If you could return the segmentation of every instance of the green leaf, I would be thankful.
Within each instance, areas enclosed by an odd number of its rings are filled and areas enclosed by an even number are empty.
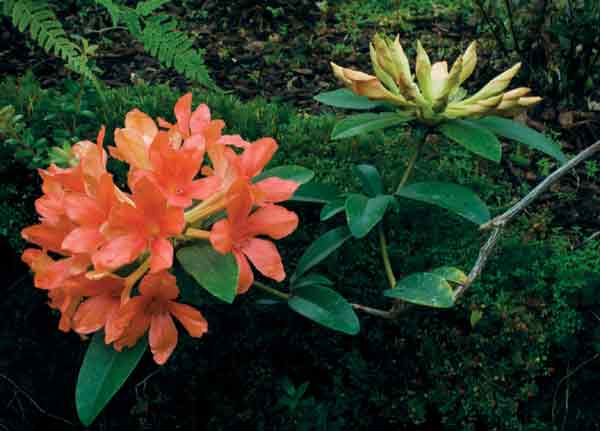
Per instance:
[[[476,309],[472,311],[470,317],[470,323],[472,328],[480,321],[483,316],[483,311]]]
[[[284,166],[279,166],[265,171],[253,178],[251,182],[255,183],[261,180],[271,177],[277,177],[286,180],[290,180],[296,182],[301,185],[310,181],[314,176],[314,172],[301,166],[293,165],[288,165]]]
[[[311,273],[313,274],[308,274],[300,278],[294,280],[294,281],[291,285],[292,290],[315,285],[329,287],[333,286],[333,282],[325,276],[315,273]]]
[[[333,91],[321,93],[315,96],[314,99],[319,102],[327,105],[340,108],[360,110],[366,110],[385,105],[385,102],[371,101],[366,97],[357,95],[348,89],[339,89]]]
[[[438,308],[451,308],[454,304],[454,300],[452,288],[445,279],[438,275],[431,273],[415,273],[404,278],[397,283],[395,288],[384,291],[384,295],[391,298],[400,299],[406,302]]]
[[[344,197],[342,198],[337,198],[325,204],[321,210],[320,215],[320,220],[325,221],[331,218],[345,209],[345,204],[346,198]]]
[[[500,142],[492,132],[485,128],[472,122],[465,120],[452,120],[441,125],[439,129],[445,136],[466,148],[468,150],[480,156],[496,162],[500,162],[502,150]]]
[[[371,198],[363,195],[353,194],[347,198],[345,206],[348,225],[353,236],[357,238],[363,238],[381,221],[389,205],[395,199],[391,196],[385,195],[381,195]]]
[[[355,165],[355,170],[361,182],[366,193],[370,196],[375,196],[383,194],[383,186],[381,177],[376,167],[366,164]]]
[[[484,202],[473,192],[469,189],[459,185],[451,183],[437,182],[423,182],[410,184],[397,191],[396,195],[405,198],[435,205],[446,209],[476,224],[482,224],[490,220],[490,214],[488,209]]]
[[[472,120],[473,123],[486,128],[497,135],[519,142],[529,147],[540,151],[558,160],[561,164],[566,162],[567,160],[557,144],[542,134],[528,127],[509,119],[494,116],[490,116],[475,120]]]
[[[93,336],[86,353],[79,374],[76,387],[76,408],[80,420],[86,427],[90,425],[118,390],[119,390],[140,360],[147,347],[147,341],[144,337],[132,349],[126,348],[120,352],[116,351],[113,346],[104,344],[104,332],[98,332]]]
[[[321,262],[342,245],[351,235],[347,227],[343,226],[331,230],[324,234],[316,240],[308,247],[299,260],[295,271],[291,278],[291,282],[293,283],[310,269]]]
[[[301,185],[296,191],[290,200],[293,201],[317,203],[327,203],[339,196],[339,192],[337,188],[332,185],[312,182]]]
[[[368,113],[349,116],[345,118],[335,125],[331,137],[334,140],[346,138],[379,130],[405,123],[411,120],[411,117],[404,116],[398,113],[388,112],[383,113]]]
[[[288,300],[288,306],[298,313],[328,328],[351,335],[357,334],[360,330],[360,323],[351,305],[339,294],[333,290],[323,286],[314,285],[295,290],[293,294]]]
[[[456,267],[444,266],[445,267],[440,267],[430,271],[435,274],[440,276],[446,280],[453,283],[459,284],[463,284],[468,281],[468,277],[463,271]]]
[[[214,250],[210,244],[206,243],[182,248],[177,253],[177,258],[186,272],[190,274],[199,284],[209,292],[218,298],[231,304],[236,296],[239,271],[235,258],[231,253],[223,255]]]

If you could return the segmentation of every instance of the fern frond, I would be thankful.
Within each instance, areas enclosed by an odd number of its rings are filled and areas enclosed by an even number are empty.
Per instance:
[[[3,13],[12,19],[13,24],[21,33],[28,30],[33,40],[48,53],[53,54],[65,61],[67,67],[77,73],[91,80],[95,80],[95,76],[87,63],[87,59],[82,55],[78,46],[69,39],[60,22],[52,10],[43,2],[37,2],[30,0],[4,0]]]
[[[204,50],[193,48],[193,40],[184,33],[176,30],[177,24],[175,20],[166,15],[158,15],[146,19],[144,28],[139,38],[147,52],[158,59],[161,63],[168,67],[172,67],[187,78],[214,89],[215,85],[209,75],[208,70],[203,60]]]
[[[106,8],[111,18],[113,26],[117,26],[121,19],[121,13],[122,13],[120,5],[115,3],[111,0],[96,0],[97,3]]]
[[[172,0],[146,0],[137,4],[135,9],[138,14],[143,16],[147,16],[161,7],[165,4],[170,2]]]

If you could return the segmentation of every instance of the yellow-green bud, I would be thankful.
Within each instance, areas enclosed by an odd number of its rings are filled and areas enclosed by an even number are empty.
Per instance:
[[[471,76],[477,63],[477,54],[476,52],[477,44],[474,40],[468,47],[462,57],[462,69],[460,73],[459,84],[460,85],[467,79]]]
[[[471,97],[463,101],[463,103],[467,104],[491,97],[500,93],[506,89],[509,86],[512,79],[520,69],[522,63],[517,63],[512,67],[499,75],[486,84],[481,90]]]
[[[376,49],[372,43],[369,46],[370,51],[370,55],[372,64],[375,74],[383,84],[386,87],[395,94],[399,94],[400,91],[394,80],[394,78],[387,73],[379,62],[379,60]]]
[[[394,62],[400,73],[398,77],[397,82],[401,87],[405,87],[406,90],[410,90],[412,88],[413,80],[408,59],[404,51],[400,42],[399,35],[397,35],[392,46],[391,52],[392,58]]]
[[[421,45],[420,41],[417,41],[416,73],[417,79],[419,86],[421,92],[425,99],[431,102],[433,99],[432,94],[431,69],[432,69],[430,60],[427,54]]]

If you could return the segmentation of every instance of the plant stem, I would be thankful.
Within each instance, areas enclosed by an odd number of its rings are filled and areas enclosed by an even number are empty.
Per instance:
[[[517,53],[521,54],[520,46],[518,40],[515,29],[514,25],[514,21],[512,8],[511,1],[509,0],[505,0],[505,7],[506,7],[509,20],[509,27],[512,35],[515,51],[516,49]]]
[[[132,273],[125,278],[123,290],[121,294],[121,304],[125,304],[130,298],[131,292],[134,286],[145,274],[148,270],[150,266],[150,258],[146,258],[142,264]]]
[[[396,281],[390,261],[387,249],[387,244],[384,230],[381,223],[378,226],[379,240],[382,258],[386,274],[390,288],[394,288],[396,285]],[[413,170],[420,153],[422,147],[425,141],[425,134],[418,132],[417,135],[417,141],[415,147],[402,178],[396,190],[396,194],[406,184]]]
[[[259,288],[266,292],[278,297],[284,300],[288,300],[290,296],[290,295],[270,287],[260,282],[256,281],[254,281],[254,285]]]
[[[379,239],[382,259],[390,287],[390,288],[394,288],[396,284],[396,279],[394,275],[393,270],[389,258],[384,230],[380,223],[378,226]]]
[[[225,194],[222,192],[217,192],[205,200],[200,203],[196,206],[185,212],[184,216],[187,224],[191,224],[197,221],[207,217],[223,209],[225,205],[225,199],[224,201]]]
[[[210,231],[192,228],[189,228],[185,231],[184,236],[186,237],[198,239],[207,240],[210,238]]]
[[[370,307],[359,304],[351,303],[352,308],[374,316],[380,317],[389,319],[396,317],[388,311]],[[291,296],[291,295],[280,291],[270,287],[258,281],[254,281],[254,286],[255,286],[268,293],[284,300],[288,300]]]
[[[397,194],[403,186],[404,187],[410,176],[412,172],[424,144],[424,139],[417,141],[414,151],[408,163],[407,167],[399,184],[396,190]]]

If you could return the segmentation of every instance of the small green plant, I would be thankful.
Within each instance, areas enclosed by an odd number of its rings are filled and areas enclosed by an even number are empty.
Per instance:
[[[22,32],[28,31],[32,39],[49,54],[53,54],[65,61],[67,68],[91,80],[95,80],[96,76],[93,69],[90,65],[87,55],[90,51],[85,49],[87,45],[82,48],[76,44],[68,37],[56,15],[46,2],[39,2],[32,0],[2,0],[2,13],[11,19],[14,25]]]
[[[23,116],[15,113],[14,107],[9,105],[0,109],[0,137],[3,137],[3,145],[2,152],[6,153],[4,157],[12,158],[16,161],[24,164],[30,168],[34,168],[45,163],[48,140],[43,137],[36,138],[30,129],[28,129],[23,121]]]
[[[216,89],[203,60],[204,50],[195,48],[193,39],[177,29],[177,21],[167,14],[156,12],[170,0],[147,0],[138,2],[135,7],[126,6],[110,0],[95,0],[107,9],[115,27],[120,24],[124,24],[132,35],[141,42],[148,53],[158,59],[162,65],[173,68],[187,78],[209,88]],[[14,25],[22,32],[28,30],[32,39],[48,53],[53,54],[64,60],[68,68],[94,82],[98,81],[97,76],[101,71],[89,60],[95,53],[96,47],[89,45],[85,39],[81,38],[82,46],[78,46],[69,38],[48,2],[31,0],[3,0],[2,13],[11,18]]]
[[[600,163],[594,160],[590,160],[585,162],[585,173],[587,177],[591,180],[596,179],[598,176],[599,171],[600,173]]]
[[[289,378],[285,378],[282,383],[282,386],[284,393],[279,399],[274,407],[274,411],[282,410],[286,410],[288,414],[293,415],[296,413],[297,409],[301,408],[302,404],[309,402],[310,404],[310,400],[303,399],[309,385],[309,382],[303,382],[297,389]]]

